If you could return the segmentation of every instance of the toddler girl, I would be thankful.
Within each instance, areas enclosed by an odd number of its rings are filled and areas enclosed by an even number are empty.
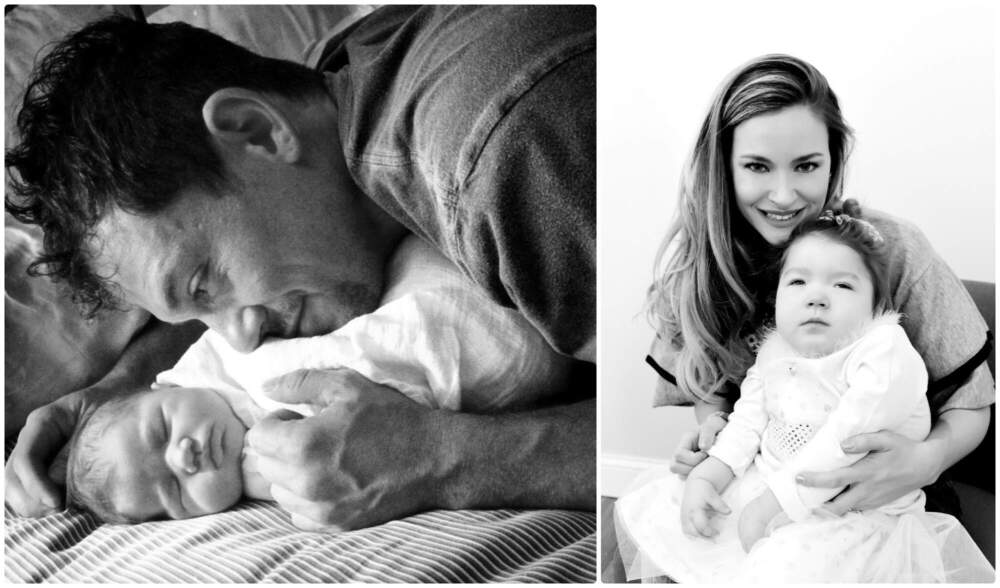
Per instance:
[[[927,372],[919,355],[910,344],[889,301],[881,234],[860,216],[855,202],[847,201],[842,212],[827,211],[796,228],[781,259],[775,306],[775,328],[763,341],[741,387],[741,394],[727,425],[709,451],[709,457],[691,471],[685,483],[675,476],[655,477],[616,502],[616,525],[625,565],[632,566],[630,576],[666,575],[679,582],[936,582],[992,581],[994,572],[969,535],[952,516],[925,512],[923,491],[914,490],[877,509],[834,516],[821,507],[843,489],[810,488],[795,483],[798,472],[835,470],[859,460],[864,455],[844,453],[840,443],[852,435],[886,429],[918,441],[925,438],[931,426],[926,396]]]

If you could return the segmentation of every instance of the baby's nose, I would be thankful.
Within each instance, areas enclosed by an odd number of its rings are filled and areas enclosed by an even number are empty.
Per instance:
[[[200,451],[195,441],[188,437],[185,437],[179,441],[173,454],[173,466],[177,469],[187,474],[194,474],[198,472],[200,467]]]

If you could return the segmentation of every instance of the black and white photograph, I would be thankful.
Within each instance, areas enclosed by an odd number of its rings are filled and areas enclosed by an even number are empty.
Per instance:
[[[597,577],[597,7],[590,5],[7,5],[5,9],[5,581],[12,583],[595,583]]]
[[[994,583],[995,554],[994,318],[995,314],[996,119],[995,8],[991,2],[841,2],[821,5],[777,0],[744,3],[712,0],[602,9],[599,90],[599,253],[601,576],[603,582],[722,583]]]

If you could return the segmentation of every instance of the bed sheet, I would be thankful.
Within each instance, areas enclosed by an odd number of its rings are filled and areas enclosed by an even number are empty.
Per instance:
[[[10,583],[58,582],[145,583],[287,582],[292,583],[471,583],[494,582],[539,583],[591,583],[596,581],[596,517],[594,512],[559,510],[492,510],[430,511],[367,529],[341,533],[304,532],[291,525],[289,516],[273,503],[247,500],[227,512],[181,521],[162,521],[131,525],[105,525],[89,514],[66,511],[38,519],[19,518],[5,507],[5,534],[4,579]],[[6,442],[5,455],[9,454],[14,442]]]

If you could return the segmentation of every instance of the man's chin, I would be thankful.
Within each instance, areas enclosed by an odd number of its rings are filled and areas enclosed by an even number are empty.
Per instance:
[[[339,289],[337,299],[308,297],[303,300],[303,306],[297,330],[297,337],[305,337],[321,335],[335,331],[357,317],[373,312],[379,305],[379,295],[372,292],[372,288],[358,284],[351,288],[344,287]]]

